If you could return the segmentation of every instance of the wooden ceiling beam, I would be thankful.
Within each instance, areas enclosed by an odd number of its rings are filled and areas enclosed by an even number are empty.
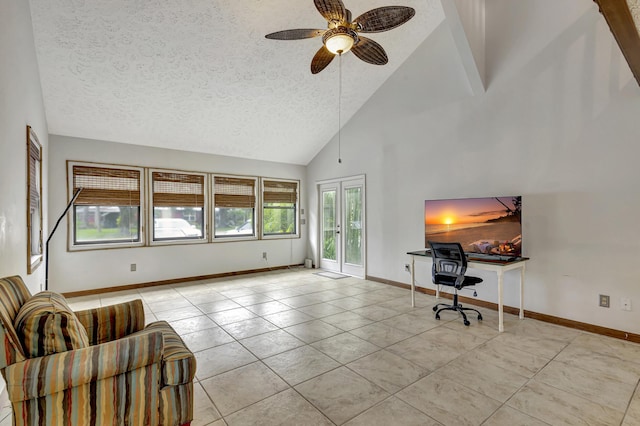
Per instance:
[[[640,86],[640,36],[628,6],[626,0],[593,0],[597,4],[621,50],[625,58],[628,63],[635,78]]]

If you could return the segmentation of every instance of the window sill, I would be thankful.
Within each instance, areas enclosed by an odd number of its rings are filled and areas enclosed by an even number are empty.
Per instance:
[[[168,240],[162,240],[154,241],[150,242],[149,246],[167,246],[184,245],[205,244],[209,242],[207,238],[202,239],[190,239]]]
[[[262,240],[266,240],[285,239],[298,239],[300,238],[300,234],[279,234],[277,235],[266,235],[262,236]]]
[[[98,243],[92,244],[70,245],[67,251],[72,252],[88,251],[99,250],[116,249],[137,248],[145,246],[144,242],[137,242],[135,243]]]

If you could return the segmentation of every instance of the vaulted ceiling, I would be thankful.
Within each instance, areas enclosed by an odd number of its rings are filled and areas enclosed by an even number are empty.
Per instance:
[[[415,8],[416,16],[404,25],[387,32],[367,34],[386,49],[390,62],[383,66],[369,65],[348,52],[342,59],[342,96],[339,101],[339,61],[335,60],[321,73],[312,76],[310,69],[311,59],[322,43],[320,38],[290,41],[267,40],[264,35],[276,31],[295,28],[326,28],[326,22],[316,9],[312,0],[149,0],[143,2],[122,0],[29,0],[49,131],[53,134],[306,165],[349,119],[445,20],[451,31],[457,56],[468,79],[471,96],[484,92],[484,21],[484,0],[342,0],[354,16],[377,7],[399,4]],[[608,24],[640,85],[640,0],[595,0]],[[338,117],[338,102],[343,113]]]
[[[265,40],[266,33],[293,28],[326,28],[327,22],[317,11],[312,0],[149,0],[145,1],[107,0],[30,0],[36,46],[49,131],[54,134],[306,165],[338,131],[339,62],[335,59],[321,74],[311,75],[310,61],[322,44],[321,38],[291,41]],[[367,65],[348,52],[342,60],[343,93],[341,104],[343,125],[445,18],[440,0],[401,0],[400,4],[415,8],[416,16],[407,23],[390,31],[368,35],[386,49],[390,62],[384,66]],[[387,0],[344,0],[354,17],[372,8],[396,4]]]

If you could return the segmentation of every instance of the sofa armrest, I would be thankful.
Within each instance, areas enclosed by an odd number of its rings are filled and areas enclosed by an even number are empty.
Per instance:
[[[132,371],[151,364],[158,364],[158,370],[164,354],[163,337],[161,331],[150,331],[110,342],[81,349],[59,353],[37,358],[33,358],[7,366],[4,371],[4,375],[7,385],[8,396],[11,402],[23,401],[57,393],[61,391]]]
[[[187,347],[184,342],[171,326],[165,321],[157,321],[148,325],[142,333],[157,331],[161,332],[163,336],[164,348],[164,353],[162,365],[162,386],[176,386],[189,383],[193,381],[196,370],[196,360],[194,355]]]
[[[145,321],[143,305],[141,299],[137,299],[132,301],[99,308],[84,310],[74,312],[78,319],[85,328],[91,345],[101,344],[107,342],[119,339],[141,330],[144,329]]]

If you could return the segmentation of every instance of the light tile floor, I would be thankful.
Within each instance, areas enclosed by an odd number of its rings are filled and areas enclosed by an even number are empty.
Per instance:
[[[435,320],[431,308],[436,298],[417,293],[417,308],[410,308],[410,291],[352,277],[335,280],[316,275],[313,270],[297,269],[158,287],[68,299],[73,309],[78,310],[139,298],[143,299],[147,321],[168,320],[195,354],[198,362],[195,386],[195,425],[476,425],[640,425],[640,345],[505,314],[505,333],[497,333],[498,312],[481,309],[484,319],[481,323],[471,316],[471,326],[465,327],[455,312],[443,313],[440,321]],[[11,424],[11,416],[4,393],[0,413],[0,426]]]

